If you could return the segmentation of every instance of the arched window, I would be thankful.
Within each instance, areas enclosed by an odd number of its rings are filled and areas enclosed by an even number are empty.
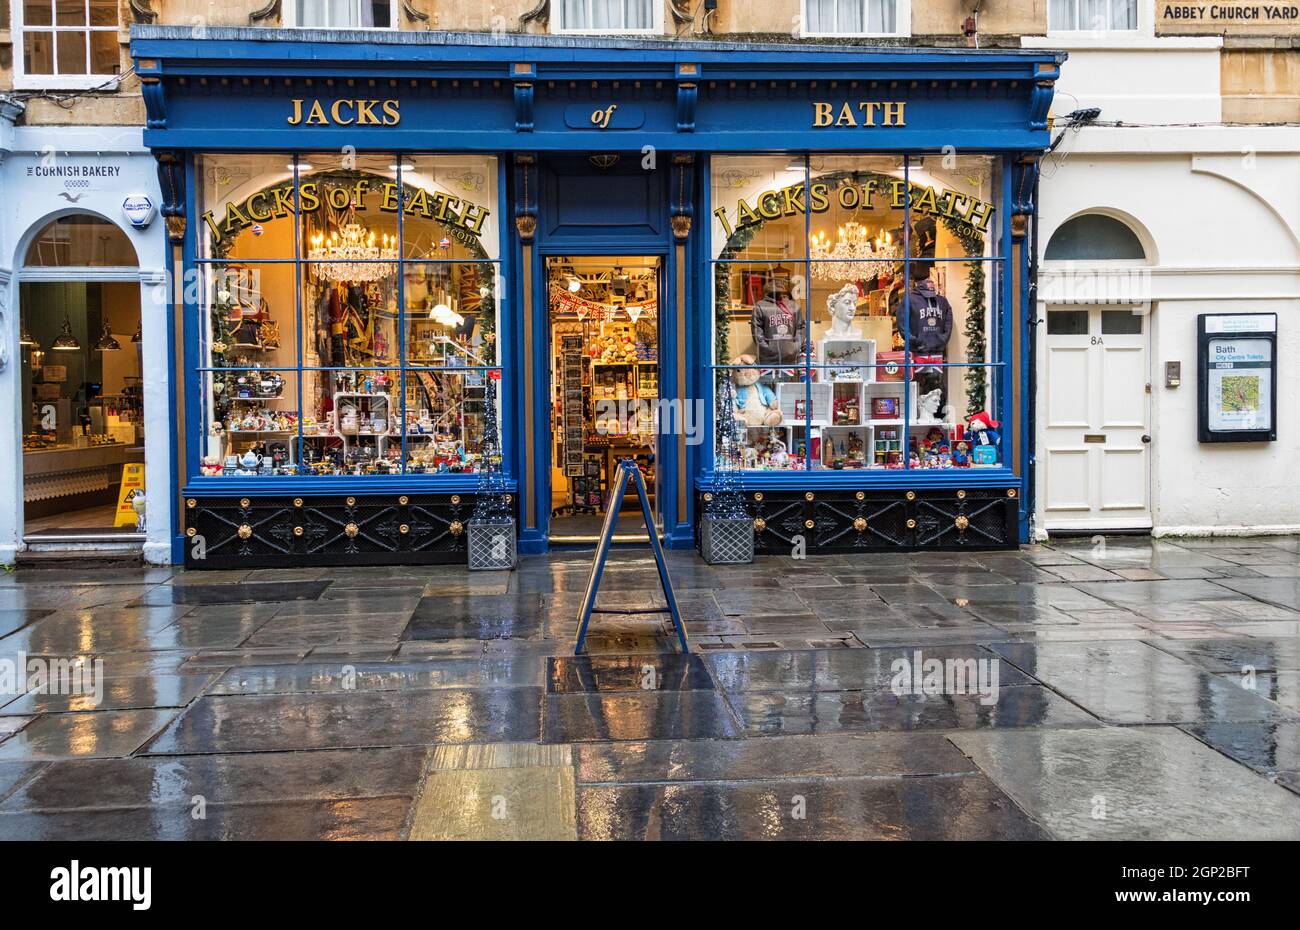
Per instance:
[[[137,256],[132,243],[118,226],[102,218],[86,214],[72,214],[54,220],[41,229],[28,248],[25,263],[27,267],[133,267],[137,265]]]
[[[1050,239],[1044,256],[1046,260],[1087,260],[1094,261],[1117,260],[1144,260],[1148,257],[1137,235],[1127,226],[1118,220],[1103,214],[1086,214],[1070,220],[1057,229]]]

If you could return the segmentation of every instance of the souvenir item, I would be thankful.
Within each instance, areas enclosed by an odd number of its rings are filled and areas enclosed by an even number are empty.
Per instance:
[[[862,338],[862,330],[852,325],[859,297],[857,286],[849,282],[838,291],[827,296],[827,307],[831,322],[827,338],[845,338],[858,339]]]
[[[941,389],[935,389],[919,397],[918,408],[918,420],[937,420],[942,394]]]
[[[735,385],[735,401],[738,418],[748,426],[772,426],[781,423],[782,415],[777,403],[776,395],[771,388],[759,380],[761,373],[759,369],[733,369],[732,378]],[[745,354],[737,357],[735,361],[737,365],[754,365],[756,361],[752,355]]]

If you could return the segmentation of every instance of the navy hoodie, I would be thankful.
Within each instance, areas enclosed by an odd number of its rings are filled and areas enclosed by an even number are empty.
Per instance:
[[[953,328],[953,314],[949,301],[937,292],[933,283],[928,279],[915,283],[907,296],[907,304],[909,312],[907,329],[905,331],[901,314],[901,303],[896,313],[898,331],[908,333],[910,351],[920,354],[944,354]]]

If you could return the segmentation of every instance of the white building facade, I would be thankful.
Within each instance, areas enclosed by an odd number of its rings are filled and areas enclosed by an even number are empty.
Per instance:
[[[11,564],[26,549],[141,551],[149,562],[170,562],[174,502],[169,500],[174,434],[169,387],[170,358],[164,221],[156,214],[136,226],[159,201],[156,160],[141,143],[141,127],[20,126],[21,108],[7,101],[0,125],[0,208],[0,564]],[[53,399],[43,406],[33,381],[79,377],[51,347],[50,340],[31,335],[50,316],[69,315],[58,299],[62,287],[112,291],[119,328],[110,333],[109,316],[104,318],[103,332],[119,346],[113,357],[130,359],[132,401],[138,409],[117,428],[122,454],[91,439],[89,410],[104,385],[80,389],[84,423],[60,429],[51,423],[44,438],[28,431],[33,417],[57,416],[66,408]],[[143,461],[146,502],[142,533],[136,525],[124,525],[111,532],[87,533],[64,531],[43,537],[33,533],[32,504],[59,498],[93,500],[100,508],[115,492],[125,460]],[[23,307],[23,295],[42,294],[41,306]],[[99,332],[76,335],[89,349]],[[95,242],[75,241],[88,230],[96,230]],[[130,199],[135,224],[123,209]]]
[[[1144,4],[1137,31],[1052,34],[1023,43],[1068,50],[1053,109],[1059,130],[1070,112],[1100,108],[1092,123],[1068,129],[1041,169],[1035,429],[1036,535],[1134,529],[1162,535],[1231,535],[1300,532],[1300,507],[1295,467],[1300,448],[1300,372],[1295,365],[1300,336],[1300,125],[1225,125],[1219,36],[1158,36]],[[1276,314],[1276,440],[1210,443],[1198,441],[1198,318],[1205,314],[1253,314],[1263,326]]]

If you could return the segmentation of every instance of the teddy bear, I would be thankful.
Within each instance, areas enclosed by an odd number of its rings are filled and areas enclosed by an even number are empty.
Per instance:
[[[735,387],[735,401],[738,417],[747,427],[772,426],[782,423],[782,414],[778,406],[775,394],[770,387],[759,381],[761,371],[756,368],[733,369],[732,376]],[[737,357],[733,363],[737,365],[754,365],[757,361],[754,356],[746,354]]]

